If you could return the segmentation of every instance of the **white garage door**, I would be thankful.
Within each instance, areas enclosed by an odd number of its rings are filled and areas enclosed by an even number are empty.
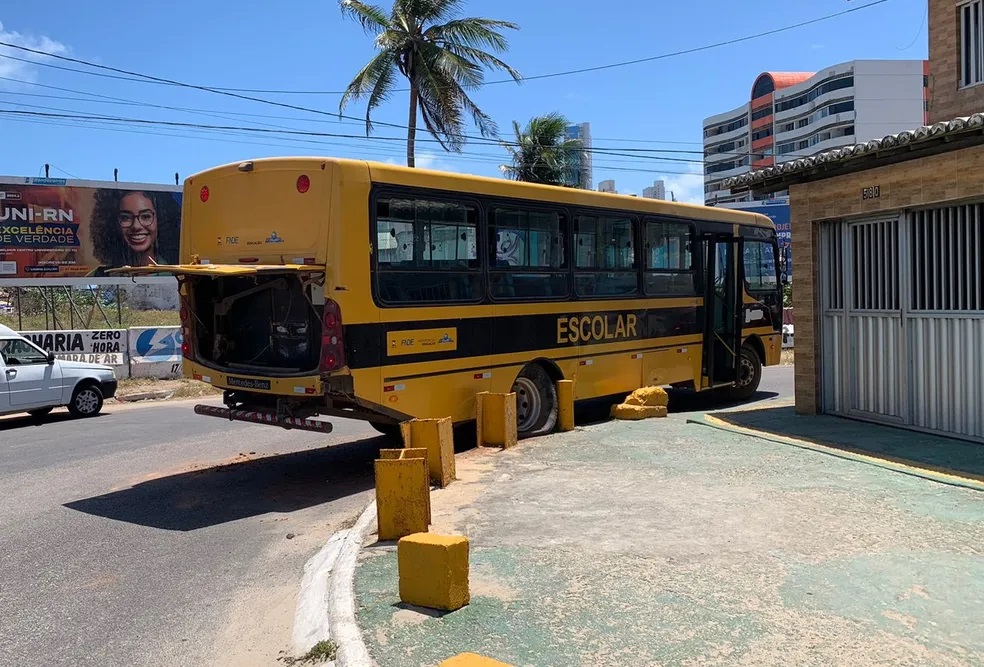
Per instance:
[[[900,217],[883,217],[821,224],[820,231],[820,330],[821,400],[824,412],[879,421],[984,441],[984,204],[972,204],[907,212]]]

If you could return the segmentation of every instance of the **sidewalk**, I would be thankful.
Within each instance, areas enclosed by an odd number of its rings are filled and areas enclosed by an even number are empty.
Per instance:
[[[984,665],[984,494],[750,436],[686,422],[697,415],[676,414],[661,420],[601,424],[522,443],[510,451],[473,450],[457,457],[459,482],[432,494],[435,532],[457,532],[471,538],[471,604],[451,615],[430,615],[399,606],[395,546],[378,544],[364,549],[355,581],[359,622],[371,654],[381,667],[432,666],[460,652],[471,651],[517,666],[774,665]],[[875,426],[850,425],[858,439],[912,438],[914,434]]]

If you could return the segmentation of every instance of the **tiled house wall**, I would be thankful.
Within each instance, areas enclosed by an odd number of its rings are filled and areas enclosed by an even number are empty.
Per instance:
[[[821,374],[819,352],[819,289],[815,282],[818,272],[817,238],[819,225],[823,220],[840,219],[891,211],[900,211],[912,206],[938,204],[955,200],[984,198],[984,145],[790,187],[793,274],[796,278],[793,285],[793,306],[796,320],[795,351],[795,396],[797,413],[816,414],[819,410],[819,387]],[[880,198],[862,200],[861,189],[877,185],[880,189]]]
[[[960,6],[966,4],[966,0],[928,0],[929,66],[929,123],[935,123],[984,111],[984,83],[960,89],[961,58]]]

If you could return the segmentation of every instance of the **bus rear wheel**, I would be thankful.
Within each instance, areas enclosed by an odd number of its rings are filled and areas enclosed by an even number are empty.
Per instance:
[[[516,393],[517,413],[517,429],[519,439],[552,432],[556,424],[558,411],[556,388],[546,371],[539,364],[527,364],[513,383],[512,392]]]

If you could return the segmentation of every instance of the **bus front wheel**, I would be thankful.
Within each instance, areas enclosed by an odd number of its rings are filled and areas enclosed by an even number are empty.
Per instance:
[[[539,364],[529,364],[522,369],[511,390],[516,394],[517,412],[517,428],[519,439],[552,432],[556,424],[558,413],[556,387],[546,371]]]
[[[743,345],[740,354],[738,373],[738,381],[731,390],[731,398],[735,400],[747,400],[755,394],[759,386],[762,375],[762,363],[757,352],[750,345]]]

